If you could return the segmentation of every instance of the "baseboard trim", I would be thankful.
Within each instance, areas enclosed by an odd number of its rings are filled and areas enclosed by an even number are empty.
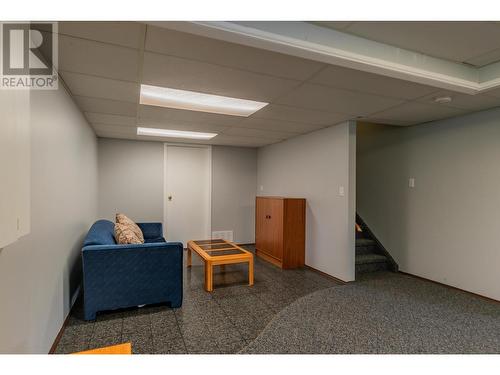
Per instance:
[[[254,243],[236,243],[236,245],[241,246],[251,246],[256,244]]]
[[[416,278],[422,280],[436,284],[452,289],[456,290],[479,297],[483,299],[485,299],[491,302],[500,303],[500,300],[497,300],[490,297],[485,296],[472,292],[456,287],[446,284],[439,282],[423,277],[413,274],[407,272],[399,271],[399,273]]]
[[[283,267],[283,263],[279,260],[270,255],[269,255],[264,252],[260,251],[256,248],[255,249],[255,254],[256,256],[281,269],[286,269],[284,268]]]
[[[66,327],[69,320],[69,318],[71,314],[71,308],[70,311],[66,317],[61,328],[60,329],[48,353],[49,354],[55,354],[55,351],[60,341],[64,331]]]
[[[70,315],[74,305],[81,291],[81,289],[82,285],[80,284],[77,288],[77,289],[71,298],[70,304],[70,308],[68,314],[65,319],[57,335],[54,340],[52,345],[48,353],[49,354],[54,354],[57,347],[59,343],[69,320]]]
[[[326,273],[308,265],[304,265],[304,267],[310,270],[319,274],[335,281],[342,284],[347,284],[350,282],[342,280]]]

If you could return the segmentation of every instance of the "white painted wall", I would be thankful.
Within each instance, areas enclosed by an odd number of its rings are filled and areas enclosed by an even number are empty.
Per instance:
[[[218,146],[213,146],[212,151],[212,231],[233,230],[233,240],[239,243],[255,243],[255,206],[257,171],[257,150],[253,148]]]
[[[99,168],[99,217],[114,221],[116,212],[121,212],[138,222],[163,222],[164,202],[163,192],[164,170],[164,145],[160,142],[154,142],[98,138]]]
[[[407,128],[358,124],[357,202],[358,212],[398,263],[401,270],[413,274],[496,299],[500,301],[500,246],[497,239],[500,228],[500,109],[492,110]],[[415,188],[410,189],[407,182],[410,177],[415,177]]]
[[[13,244],[0,250],[0,353],[47,353],[51,346],[69,311],[71,297],[78,288],[81,278],[80,256],[82,239],[95,219],[97,212],[97,144],[95,134],[61,85],[58,91],[32,91],[31,99],[31,232]]]
[[[321,271],[345,281],[354,281],[354,248],[355,194],[354,190],[355,178],[354,174],[355,160],[355,123],[347,122],[290,139],[283,142],[258,149],[257,186],[257,195],[297,197],[306,198],[307,202],[306,217],[306,264]],[[345,196],[339,196],[339,186],[344,186]]]
[[[116,212],[121,211],[137,221],[163,221],[163,180],[164,146],[162,142],[133,141],[113,139],[99,139],[99,217],[113,220]],[[235,242],[254,243],[254,221],[257,154],[255,149],[247,148],[219,146],[212,146],[212,230],[233,230]]]
[[[0,136],[0,169],[1,173],[0,190],[0,248],[9,245],[30,231],[30,111],[30,90],[0,90],[0,113],[1,117]]]

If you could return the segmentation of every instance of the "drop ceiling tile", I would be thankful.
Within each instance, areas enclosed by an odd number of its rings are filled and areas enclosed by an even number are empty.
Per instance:
[[[247,137],[224,135],[219,135],[209,141],[210,144],[221,145],[237,146],[248,147],[259,147],[278,142],[274,139],[261,138],[255,137]]]
[[[463,62],[498,48],[500,37],[500,28],[489,22],[444,22],[421,21],[417,22],[355,22],[342,31],[398,47],[457,62]]]
[[[92,125],[93,129],[98,133],[106,133],[121,134],[121,135],[134,137],[138,134],[137,133],[136,127],[132,127],[115,125],[96,123]]]
[[[243,117],[225,115],[202,112],[177,109],[173,109],[155,106],[139,105],[139,121],[143,122],[146,121],[169,124],[170,123],[181,123],[190,122],[198,124],[205,124],[224,127],[232,125],[243,120]]]
[[[258,129],[281,132],[292,133],[296,134],[310,132],[310,131],[322,128],[329,125],[314,125],[296,122],[277,120],[270,119],[249,117],[240,122],[234,124],[233,127],[241,127],[254,129]]]
[[[445,90],[440,91],[435,93],[418,99],[417,101],[422,103],[435,104],[433,100],[437,97],[448,96],[452,98],[452,102],[448,103],[441,104],[439,105],[455,108],[472,111],[477,111],[495,107],[500,105],[500,98],[498,98],[484,94],[471,95],[459,93],[454,92]]]
[[[285,121],[303,123],[301,124],[318,125],[332,125],[352,118],[352,115],[338,113],[334,113],[322,111],[309,110],[304,108],[299,108],[291,106],[274,104],[270,104],[252,115],[250,118],[260,118]]]
[[[304,108],[350,114],[356,116],[365,116],[394,106],[402,103],[402,100],[377,96],[323,86],[322,85],[304,84],[276,101],[277,103],[300,107]]]
[[[331,65],[313,77],[309,82],[312,83],[321,84],[337,88],[362,92],[377,95],[403,99],[411,99],[423,96],[438,90],[434,87],[428,86],[384,76],[338,66]]]
[[[134,103],[138,103],[139,99],[139,84],[135,83],[109,79],[87,75],[63,71],[59,71],[60,75],[69,88],[73,95],[109,99]]]
[[[465,62],[472,65],[480,67],[500,61],[500,49],[496,49],[496,50],[491,51],[481,55],[471,58],[467,59]]]
[[[139,140],[139,137],[137,136],[124,134],[122,133],[104,130],[95,130],[97,137],[102,138],[118,139],[133,140]]]
[[[153,26],[148,26],[146,37],[145,50],[158,53],[206,62],[229,67],[291,79],[304,80],[326,65],[321,63],[273,52],[218,40]]]
[[[238,98],[269,102],[287,92],[297,85],[298,81],[272,77],[221,66],[147,52],[144,55],[143,76],[142,81],[146,84],[172,88],[189,90]]]
[[[461,115],[466,113],[466,111],[454,108],[438,105],[425,104],[417,102],[408,102],[398,106],[366,117],[366,119],[386,119],[389,121],[396,121],[407,122],[411,124],[417,124]]]
[[[132,49],[61,35],[59,37],[59,68],[60,70],[86,74],[115,79],[136,82],[138,81],[139,62],[139,51]]]
[[[88,112],[103,113],[119,115],[130,116],[136,117],[137,111],[137,104],[133,103],[113,100],[88,97],[74,95],[73,97],[80,109],[84,112]]]
[[[207,144],[207,141],[200,141],[187,139],[164,137],[138,136],[136,134],[126,133],[116,129],[110,128],[109,126],[105,128],[95,130],[98,137],[102,138],[121,139],[142,141],[155,142],[163,142],[187,144]]]
[[[58,33],[75,37],[113,44],[138,49],[142,46],[144,39],[145,26],[137,22],[82,22],[59,22],[58,27]]]
[[[101,124],[116,125],[132,127],[136,126],[136,117],[123,116],[107,114],[100,113],[84,112],[85,115],[88,121],[92,124],[96,123]]]
[[[230,127],[223,131],[222,135],[238,136],[253,137],[273,139],[277,140],[281,140],[289,138],[298,135],[295,133],[281,132],[259,129],[255,129],[239,127]]]
[[[396,126],[409,126],[414,124],[414,122],[410,121],[392,120],[394,119],[379,118],[375,116],[369,116],[371,117],[357,119],[358,122],[367,122],[373,124],[393,125]]]

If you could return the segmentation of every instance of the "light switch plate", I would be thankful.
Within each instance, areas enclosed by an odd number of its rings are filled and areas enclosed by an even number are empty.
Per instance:
[[[414,188],[415,186],[415,178],[411,177],[411,179],[410,177],[408,181],[408,185],[410,188]]]
[[[345,191],[344,186],[339,186],[339,196],[345,196]]]

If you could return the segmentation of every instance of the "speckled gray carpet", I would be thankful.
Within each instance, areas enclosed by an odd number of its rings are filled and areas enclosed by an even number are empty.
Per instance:
[[[281,311],[268,325],[256,339],[243,349],[240,353],[500,353],[500,304],[449,288],[405,275],[385,272],[367,276],[359,282],[318,291],[299,299]]]

